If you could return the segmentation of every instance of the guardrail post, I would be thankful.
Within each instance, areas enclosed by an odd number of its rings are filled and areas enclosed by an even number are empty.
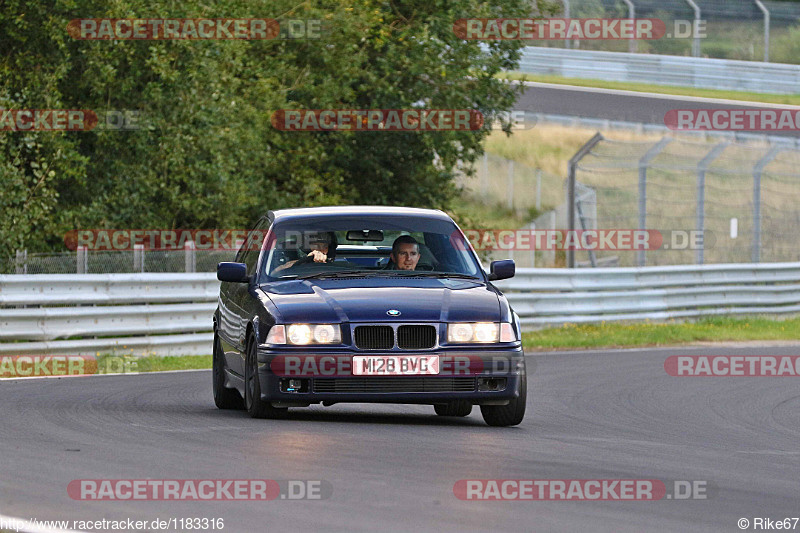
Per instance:
[[[133,272],[145,272],[144,244],[134,244],[133,257]]]
[[[785,147],[775,146],[754,166],[753,201],[754,208],[753,221],[753,237],[751,258],[753,263],[759,263],[761,259],[761,181],[763,170]]]
[[[700,25],[701,19],[701,11],[698,5],[692,0],[685,0],[694,9],[695,15],[695,22],[693,26],[692,31],[694,35],[692,47],[692,53],[693,57],[700,57],[700,39],[698,30]]]
[[[770,44],[770,19],[771,17],[770,12],[761,0],[755,0],[756,5],[757,5],[764,15],[764,48],[765,46],[764,55],[764,62],[769,62]]]
[[[88,250],[86,246],[77,246],[76,257],[76,261],[77,265],[76,268],[77,274],[88,274]]]
[[[715,146],[698,164],[697,185],[697,231],[699,231],[701,236],[701,242],[700,246],[696,252],[696,264],[704,264],[704,247],[705,249],[704,237],[705,223],[704,218],[705,196],[705,177],[709,166],[730,143],[724,142]]]
[[[196,251],[195,242],[192,240],[187,240],[184,245],[185,249],[185,272],[196,272]]]
[[[604,139],[603,135],[598,131],[585,145],[581,147],[575,155],[570,159],[569,164],[567,210],[567,226],[569,231],[574,233],[575,229],[575,202],[576,198],[575,193],[575,188],[577,165],[598,143]],[[567,268],[575,268],[575,255],[574,250],[566,250],[567,260]]]
[[[672,138],[664,137],[641,158],[639,162],[639,191],[638,214],[639,223],[638,230],[645,230],[647,227],[647,218],[646,201],[647,203],[646,189],[647,169],[652,160],[671,142]],[[637,265],[641,267],[646,265],[646,250],[637,250]]]
[[[27,274],[27,250],[16,250],[15,265],[15,274]]]

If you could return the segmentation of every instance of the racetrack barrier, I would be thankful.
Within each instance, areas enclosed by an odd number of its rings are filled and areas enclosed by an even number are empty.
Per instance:
[[[212,347],[212,320],[220,286],[214,273],[178,273],[174,274],[32,275],[0,275],[0,355],[61,354],[88,355],[119,353],[166,355],[210,354]],[[754,264],[685,265],[660,267],[569,269],[518,269],[515,278],[494,282],[506,295],[519,316],[524,329],[571,323],[684,319],[731,315],[800,313],[800,263],[762,263]]]

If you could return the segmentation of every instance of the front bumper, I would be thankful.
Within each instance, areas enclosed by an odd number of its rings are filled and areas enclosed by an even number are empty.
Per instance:
[[[353,402],[386,403],[433,404],[465,399],[475,404],[492,404],[501,405],[519,396],[523,377],[526,371],[524,353],[520,346],[487,349],[483,347],[469,350],[440,350],[423,355],[439,355],[440,373],[436,375],[378,376],[354,376],[347,365],[333,364],[352,360],[353,355],[367,355],[363,352],[345,351],[286,351],[258,347],[258,370],[263,400],[277,405],[300,406],[323,402],[328,403]],[[313,358],[318,364],[304,367],[306,372],[287,374],[284,363],[287,356],[296,356],[306,359]],[[303,392],[286,392],[286,380],[290,378],[305,379]],[[503,388],[498,390],[480,390],[488,383],[504,383]],[[383,352],[368,355],[418,355],[414,353]],[[273,367],[281,370],[276,374]]]

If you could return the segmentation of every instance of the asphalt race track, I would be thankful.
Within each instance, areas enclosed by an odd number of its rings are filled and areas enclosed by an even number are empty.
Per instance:
[[[800,346],[746,347],[707,347],[529,355],[528,413],[521,427],[492,429],[484,424],[477,409],[465,420],[435,417],[432,407],[358,404],[293,410],[289,421],[253,420],[242,412],[217,410],[212,401],[210,371],[7,381],[0,383],[2,452],[0,514],[27,519],[141,519],[193,517],[223,518],[226,532],[291,531],[738,531],[738,519],[799,517],[800,508],[800,377],[670,377],[662,367],[668,355],[799,355]],[[333,486],[331,498],[313,501],[76,501],[67,496],[67,484],[73,479],[270,479],[325,480]],[[617,501],[462,501],[453,495],[456,480],[475,479],[646,479],[707,481],[709,498],[703,500]]]
[[[516,109],[530,112],[642,123],[664,125],[664,115],[672,109],[728,109],[781,108],[798,109],[797,107],[753,102],[741,103],[710,99],[648,93],[642,93],[540,83],[530,83],[518,99]],[[781,136],[800,136],[800,131],[773,132]]]

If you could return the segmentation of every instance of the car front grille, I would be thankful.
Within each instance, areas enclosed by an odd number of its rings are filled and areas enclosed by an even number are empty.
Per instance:
[[[476,388],[476,382],[474,377],[402,377],[379,376],[375,377],[333,378],[314,378],[313,383],[314,393],[396,393],[429,392],[473,392]]]
[[[438,330],[437,325],[410,324],[398,325],[400,326],[380,325],[362,325],[354,327],[354,337],[355,345],[358,349],[369,350],[389,350],[397,347],[403,350],[415,350],[435,348],[437,344]]]
[[[355,343],[357,348],[362,349],[391,349],[394,345],[394,329],[390,326],[371,326],[359,326],[355,327]]]
[[[423,349],[432,348],[436,345],[437,329],[435,326],[427,325],[402,325],[398,327],[397,336],[397,344],[400,349]]]

